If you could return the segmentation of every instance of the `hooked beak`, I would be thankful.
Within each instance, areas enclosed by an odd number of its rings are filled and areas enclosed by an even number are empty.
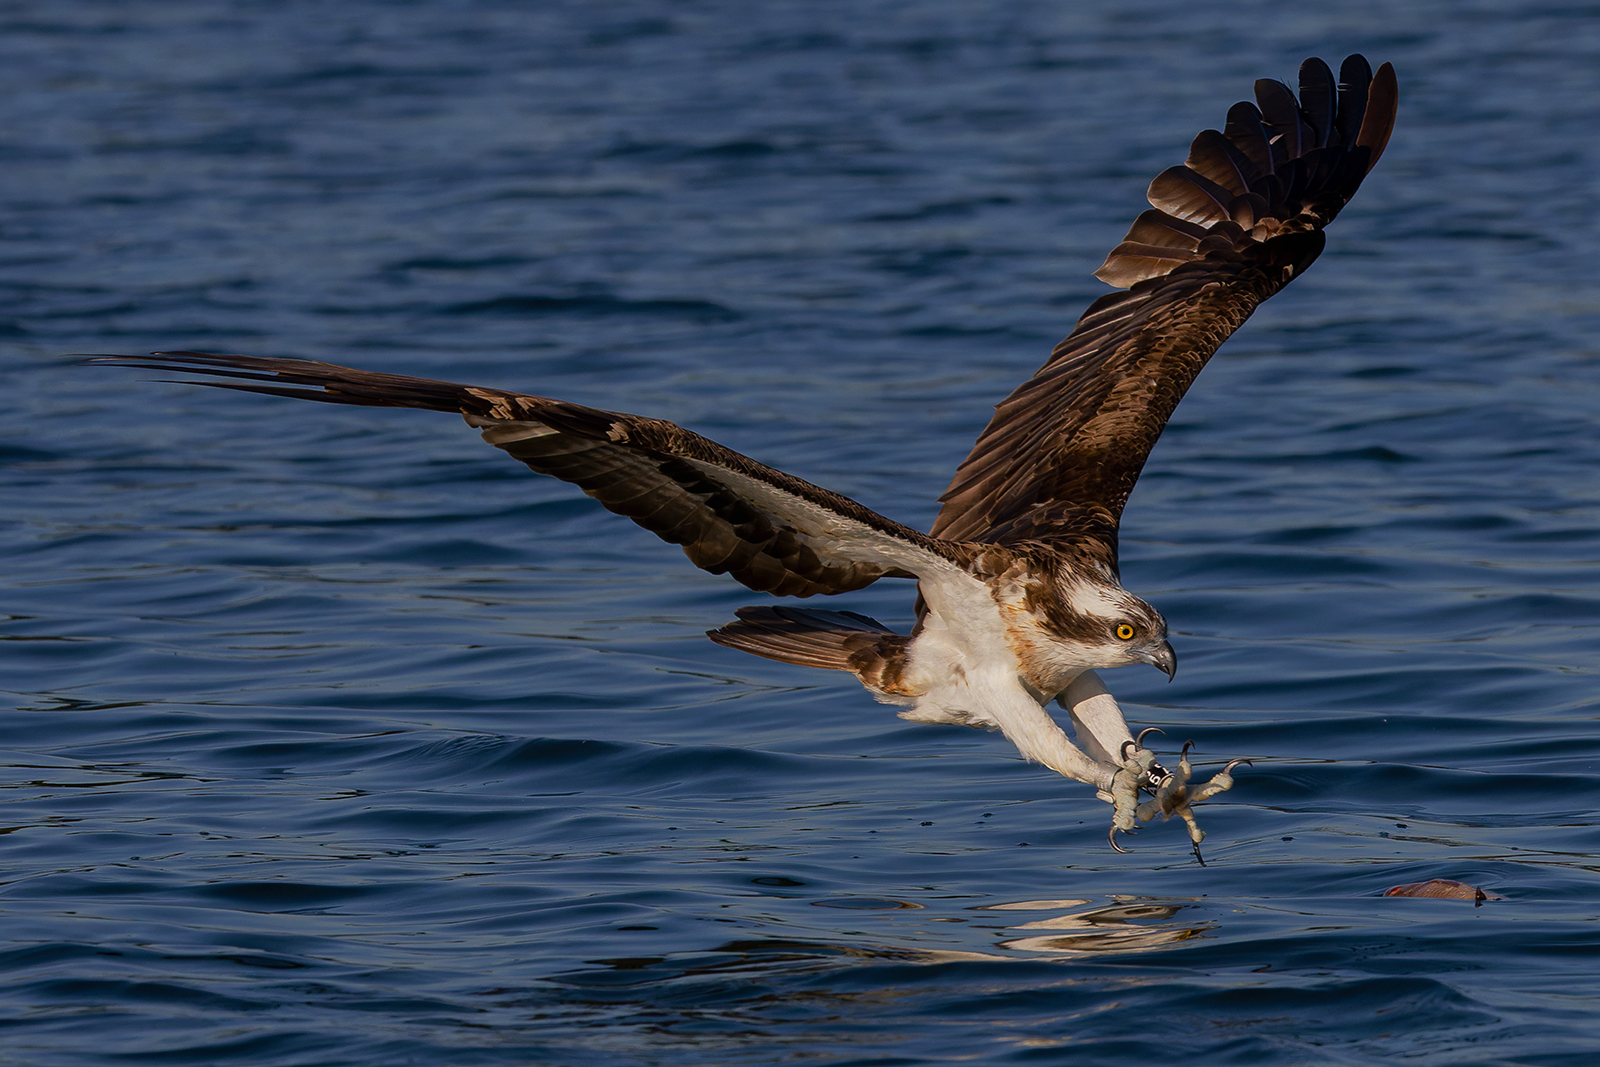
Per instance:
[[[1177,666],[1177,657],[1169,642],[1163,640],[1158,646],[1142,653],[1140,658],[1161,670],[1167,675],[1170,681],[1174,678]]]

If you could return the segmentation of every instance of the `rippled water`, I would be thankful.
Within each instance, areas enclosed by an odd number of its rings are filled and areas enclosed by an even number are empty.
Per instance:
[[[0,5],[0,339],[4,796],[0,1062],[261,1064],[1212,1063],[1556,1063],[1599,1048],[1597,562],[1600,557],[1600,354],[1594,343],[1599,10],[1579,4],[953,3],[238,3]],[[1172,619],[1183,666],[1173,686],[1149,669],[1107,674],[1132,720],[1256,765],[1204,812],[1210,868],[1194,865],[1179,826],[1146,828],[1123,857],[1104,847],[1107,807],[988,734],[902,723],[848,678],[740,656],[700,636],[761,597],[684,565],[679,552],[487,448],[455,420],[412,412],[344,410],[138,382],[141,374],[73,369],[62,353],[182,347],[302,356],[529,390],[669,418],[919,525],[998,397],[1034,368],[1101,286],[1089,273],[1142,205],[1142,187],[1258,78],[1356,50],[1398,66],[1403,102],[1395,140],[1309,275],[1263,309],[1202,377],[1160,444],[1125,516],[1125,580]],[[1504,897],[1486,904],[1379,898],[1385,886],[1437,877],[1474,882]],[[886,581],[838,603],[905,627],[911,590]]]

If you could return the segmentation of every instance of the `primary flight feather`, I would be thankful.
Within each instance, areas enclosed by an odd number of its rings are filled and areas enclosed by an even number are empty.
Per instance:
[[[1231,786],[1230,765],[1204,785],[1190,788],[1187,746],[1176,770],[1167,771],[1131,732],[1094,670],[1144,662],[1172,675],[1177,665],[1162,615],[1119,584],[1117,537],[1122,510],[1154,444],[1180,399],[1216,349],[1258,306],[1309,267],[1323,249],[1324,231],[1381,156],[1393,125],[1398,95],[1393,70],[1352,55],[1335,75],[1320,59],[1301,65],[1298,96],[1280,81],[1257,81],[1254,102],[1233,105],[1222,130],[1199,133],[1185,163],[1155,177],[1146,210],[1095,274],[1121,291],[1096,300],[1036,374],[1004,400],[941,498],[943,508],[926,534],[663,420],[610,412],[550,398],[299,360],[167,351],[147,357],[96,357],[93,362],[210,375],[204,385],[347,405],[421,408],[459,413],[490,442],[536,471],[575,484],[606,507],[682,548],[694,565],[778,596],[808,597],[856,590],[886,576],[918,581],[918,624],[905,636],[856,613],[776,606],[740,609],[738,620],[708,634],[718,644],[791,663],[853,672],[878,699],[902,705],[905,719],[1000,729],[1027,758],[1097,787],[1114,808],[1110,838],[1156,816],[1181,815],[1199,854],[1192,804]],[[1058,698],[1070,714],[1076,745],[1045,708]]]

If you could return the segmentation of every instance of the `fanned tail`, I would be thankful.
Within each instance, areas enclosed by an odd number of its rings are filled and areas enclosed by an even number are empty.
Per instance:
[[[736,612],[738,620],[706,634],[717,644],[774,660],[817,668],[850,671],[875,694],[896,697],[915,695],[903,688],[902,679],[911,638],[894,632],[869,617],[852,612],[774,606],[741,608]]]

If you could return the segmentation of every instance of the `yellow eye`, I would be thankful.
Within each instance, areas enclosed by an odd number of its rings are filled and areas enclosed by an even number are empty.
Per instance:
[[[1126,623],[1121,623],[1116,630],[1116,636],[1122,640],[1131,640],[1135,633],[1133,626]]]

